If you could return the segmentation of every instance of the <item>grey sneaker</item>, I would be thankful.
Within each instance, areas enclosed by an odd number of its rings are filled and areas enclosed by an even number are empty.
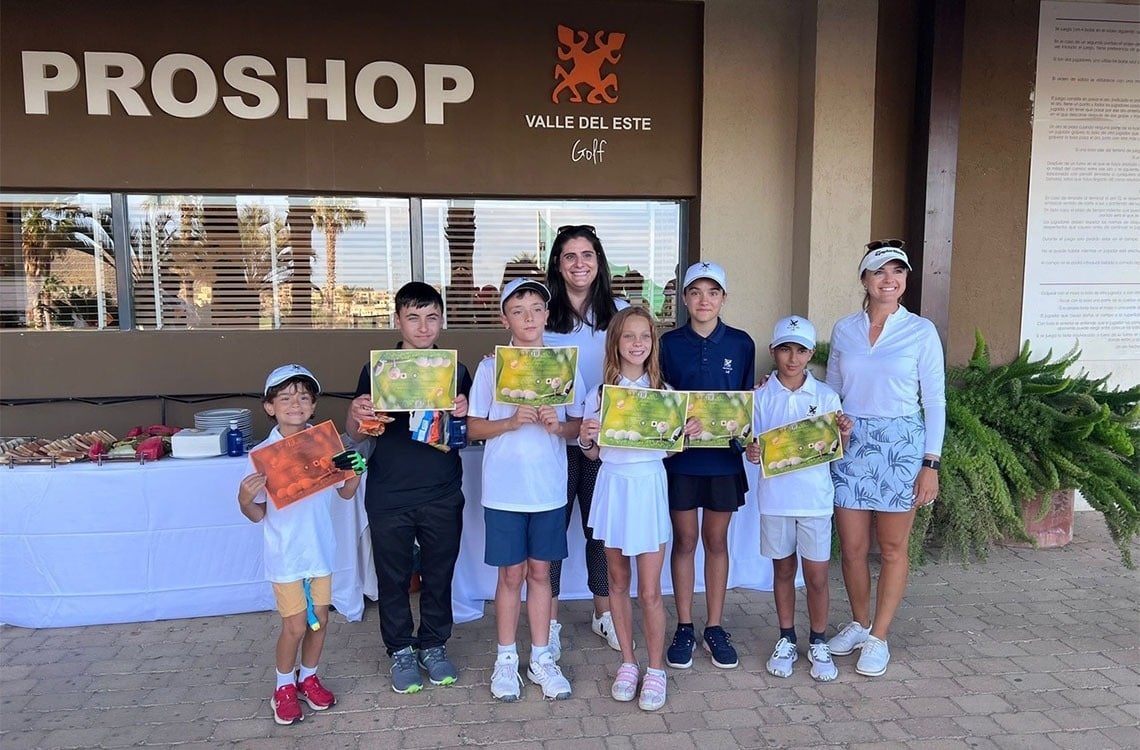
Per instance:
[[[810,644],[807,657],[812,665],[810,673],[813,679],[820,681],[833,681],[838,675],[838,670],[832,658],[830,649],[826,643],[821,642]]]
[[[850,654],[855,650],[862,648],[870,633],[870,629],[864,627],[855,620],[846,625],[834,636],[827,643],[832,655],[843,656]]]
[[[426,671],[432,684],[437,685],[450,685],[456,682],[458,676],[457,669],[447,657],[445,646],[441,645],[418,651],[418,661],[419,667]]]
[[[490,685],[492,695],[495,699],[507,702],[513,702],[518,700],[520,696],[520,688],[522,681],[518,671],[519,662],[517,653],[505,653],[497,656]]]
[[[791,677],[794,663],[798,658],[797,646],[786,638],[781,637],[776,644],[773,652],[766,663],[767,671],[774,676],[784,678]]]
[[[416,654],[412,647],[408,646],[392,654],[390,672],[392,680],[392,689],[399,694],[412,694],[422,690],[423,685],[418,666]]]
[[[569,682],[564,676],[549,652],[545,652],[540,657],[538,662],[532,661],[528,669],[527,675],[531,682],[541,686],[545,698],[553,700],[563,700],[571,697],[571,686]]]
[[[865,676],[880,676],[886,673],[890,657],[887,641],[869,635],[862,647],[861,654],[856,666],[856,672]]]

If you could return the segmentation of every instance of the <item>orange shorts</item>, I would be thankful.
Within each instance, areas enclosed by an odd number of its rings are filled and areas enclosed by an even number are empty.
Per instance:
[[[272,584],[278,610],[282,617],[285,618],[306,612],[307,607],[302,580],[292,582]],[[331,574],[311,579],[310,591],[314,606],[321,606],[328,607],[331,603]]]

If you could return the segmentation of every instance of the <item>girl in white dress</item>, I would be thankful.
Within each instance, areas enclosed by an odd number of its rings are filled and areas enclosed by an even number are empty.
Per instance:
[[[631,557],[637,561],[638,597],[650,666],[641,683],[640,708],[654,711],[665,705],[666,679],[664,670],[665,616],[661,593],[661,573],[672,528],[668,508],[667,480],[662,461],[668,452],[598,446],[600,399],[600,387],[588,394],[578,444],[587,457],[602,460],[588,521],[595,538],[603,541],[607,563],[612,617],[623,659],[610,693],[618,701],[630,701],[636,696],[640,671],[634,656],[631,592]],[[616,313],[606,335],[603,383],[628,387],[665,389],[658,360],[658,339],[651,314],[643,308],[631,307]],[[700,423],[692,419],[693,425],[686,424],[685,433],[700,432]]]

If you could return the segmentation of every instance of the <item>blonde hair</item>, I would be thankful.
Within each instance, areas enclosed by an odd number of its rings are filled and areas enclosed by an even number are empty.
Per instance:
[[[654,317],[646,308],[631,306],[616,313],[607,329],[603,370],[603,384],[617,385],[621,380],[621,372],[620,340],[626,321],[632,318],[643,318],[649,325],[651,336],[651,350],[644,364],[649,381],[649,387],[653,389],[664,389],[666,385],[662,377],[659,359],[659,340]]]

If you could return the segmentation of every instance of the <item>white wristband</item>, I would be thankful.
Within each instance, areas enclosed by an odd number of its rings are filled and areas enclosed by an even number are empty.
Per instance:
[[[584,444],[579,436],[576,442],[579,447],[584,450],[591,450],[596,446],[596,442],[592,441],[588,444]]]

